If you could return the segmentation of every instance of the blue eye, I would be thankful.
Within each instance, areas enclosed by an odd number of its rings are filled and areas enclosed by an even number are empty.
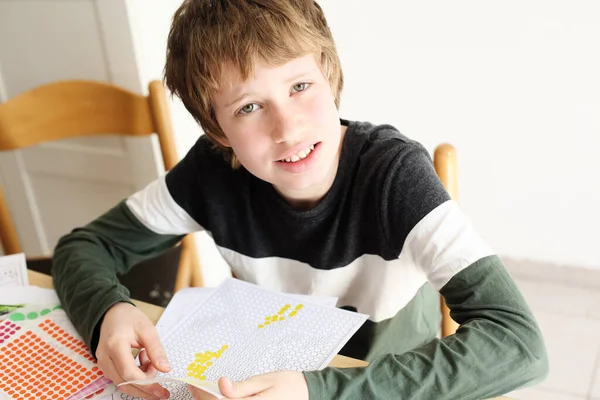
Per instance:
[[[300,92],[304,91],[308,88],[310,84],[305,82],[301,83],[299,83],[295,84],[292,88],[294,92]]]
[[[244,106],[239,110],[239,114],[249,114],[256,110],[258,107],[259,106],[255,103],[251,103]]]

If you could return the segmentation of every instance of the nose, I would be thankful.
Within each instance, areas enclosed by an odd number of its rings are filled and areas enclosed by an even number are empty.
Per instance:
[[[303,128],[300,119],[299,113],[296,112],[290,107],[285,108],[280,106],[273,106],[271,109],[271,135],[276,144],[285,143],[295,143],[301,140],[301,132]]]

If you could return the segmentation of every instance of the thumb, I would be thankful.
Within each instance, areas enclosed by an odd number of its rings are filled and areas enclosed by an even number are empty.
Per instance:
[[[153,366],[158,370],[162,372],[170,372],[171,367],[166,355],[166,352],[163,347],[155,327],[153,326],[141,332],[140,337],[142,343]]]
[[[229,379],[224,377],[220,378],[218,383],[220,392],[227,398],[236,398],[253,396],[262,392],[269,388],[271,385],[271,381],[264,376],[256,376],[240,382],[233,382]]]

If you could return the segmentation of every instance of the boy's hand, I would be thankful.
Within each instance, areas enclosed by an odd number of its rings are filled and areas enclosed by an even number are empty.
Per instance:
[[[293,371],[282,371],[256,376],[240,382],[232,382],[226,378],[219,378],[219,389],[225,398],[230,399],[252,400],[258,398],[262,400],[309,400],[309,395],[307,383],[302,373]],[[192,386],[189,386],[195,400],[213,400],[215,397],[203,391]]]
[[[116,384],[127,381],[154,378],[158,371],[167,372],[171,369],[155,327],[144,313],[131,304],[122,302],[114,305],[106,312],[100,330],[99,342],[96,353],[98,364],[105,376]],[[133,396],[151,399],[168,398],[170,393],[158,384],[144,386],[125,385],[119,389],[123,392]],[[139,354],[141,367],[137,366],[132,353],[132,348],[143,349]]]

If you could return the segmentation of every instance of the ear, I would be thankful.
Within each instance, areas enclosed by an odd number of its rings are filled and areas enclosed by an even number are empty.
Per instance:
[[[220,136],[218,137],[214,137],[215,140],[221,145],[225,147],[230,148],[231,146],[229,140],[224,136]]]

